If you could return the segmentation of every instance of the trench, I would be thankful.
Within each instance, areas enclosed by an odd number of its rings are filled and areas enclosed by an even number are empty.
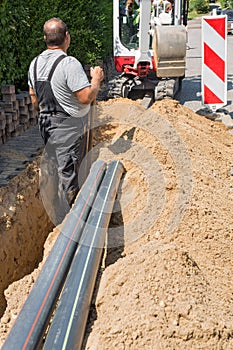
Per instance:
[[[40,164],[42,153],[41,149],[33,160],[26,165],[25,169],[21,171],[18,175],[9,180],[7,186],[0,187],[0,255],[1,263],[0,286],[0,319],[5,313],[7,306],[7,290],[9,286],[22,279],[40,267],[45,257],[45,245],[49,235],[60,229],[54,226],[47,213],[41,198],[39,180]],[[111,139],[115,129],[112,125],[102,125],[95,129],[93,144],[98,144],[101,140],[105,142]],[[118,217],[120,213],[116,213],[111,220],[111,225],[117,225],[117,222],[123,223]],[[118,253],[115,252],[111,259],[115,260]],[[93,162],[98,156],[98,154],[93,154]],[[108,134],[106,136],[106,130],[108,130]]]
[[[1,243],[0,247],[1,267],[0,292],[0,316],[2,316],[6,307],[6,300],[4,294],[4,290],[13,282],[32,272],[38,265],[42,259],[45,240],[53,228],[53,224],[50,220],[45,210],[39,194],[39,162],[40,158],[38,154],[36,159],[31,163],[17,176],[10,180],[7,186],[0,188],[0,197],[2,201],[0,208],[1,212],[0,221],[0,237]]]

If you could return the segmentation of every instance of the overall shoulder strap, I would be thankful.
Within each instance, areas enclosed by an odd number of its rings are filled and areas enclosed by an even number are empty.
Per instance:
[[[66,57],[68,56],[65,55],[60,55],[55,61],[52,67],[48,76],[48,81],[51,81],[52,76],[57,66],[60,62],[60,61]]]
[[[37,56],[35,60],[34,67],[34,81],[37,81],[37,63],[39,56]]]

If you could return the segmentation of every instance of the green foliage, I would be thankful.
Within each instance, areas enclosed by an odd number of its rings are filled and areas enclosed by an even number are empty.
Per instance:
[[[0,7],[0,19],[1,17],[0,35],[1,39],[0,44],[0,80],[2,84],[11,83],[13,76],[14,81],[18,81],[22,78],[23,72],[23,63],[20,58],[22,54],[24,57],[24,46],[22,41],[20,37],[27,31],[28,24],[27,21],[27,10],[22,6],[22,2],[20,1],[11,6],[9,1],[3,0]]]
[[[194,0],[190,0],[192,1],[189,1],[189,5],[188,10],[189,14],[194,11],[195,11],[195,4]]]
[[[204,14],[209,12],[209,2],[206,0],[191,0],[189,4],[189,11],[195,11],[199,14]]]
[[[43,25],[46,20],[53,17],[60,17],[68,26],[69,31],[71,35],[71,45],[67,54],[77,57],[83,64],[94,64],[96,60],[106,58],[112,54],[112,11],[113,1],[103,0],[96,1],[86,0],[71,0],[68,2],[61,0],[55,0],[51,2],[43,0],[8,0],[1,0],[0,5],[0,35],[1,39],[0,44],[0,84],[14,84],[17,89],[23,90],[27,89],[27,75],[29,64],[33,58],[46,48],[43,38]]]
[[[233,0],[220,0],[220,4],[222,9],[226,9],[228,8],[232,9],[233,7]]]

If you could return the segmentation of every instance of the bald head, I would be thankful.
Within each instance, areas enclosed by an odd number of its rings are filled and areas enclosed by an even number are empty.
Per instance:
[[[56,46],[62,46],[65,40],[67,31],[67,27],[65,23],[59,18],[53,18],[45,22],[44,27],[44,38],[47,45],[51,47]]]

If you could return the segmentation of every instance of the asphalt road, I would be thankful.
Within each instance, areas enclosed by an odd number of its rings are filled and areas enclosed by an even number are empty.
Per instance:
[[[186,76],[182,84],[182,90],[179,99],[180,103],[196,112],[206,108],[201,101],[201,34],[201,18],[195,18],[197,19],[190,20],[187,27],[188,35],[186,65]],[[227,64],[227,105],[222,108],[233,118],[233,103],[232,105],[233,97],[233,58],[232,54],[233,50],[233,35],[227,35],[227,51],[228,49],[227,57],[228,55]]]

